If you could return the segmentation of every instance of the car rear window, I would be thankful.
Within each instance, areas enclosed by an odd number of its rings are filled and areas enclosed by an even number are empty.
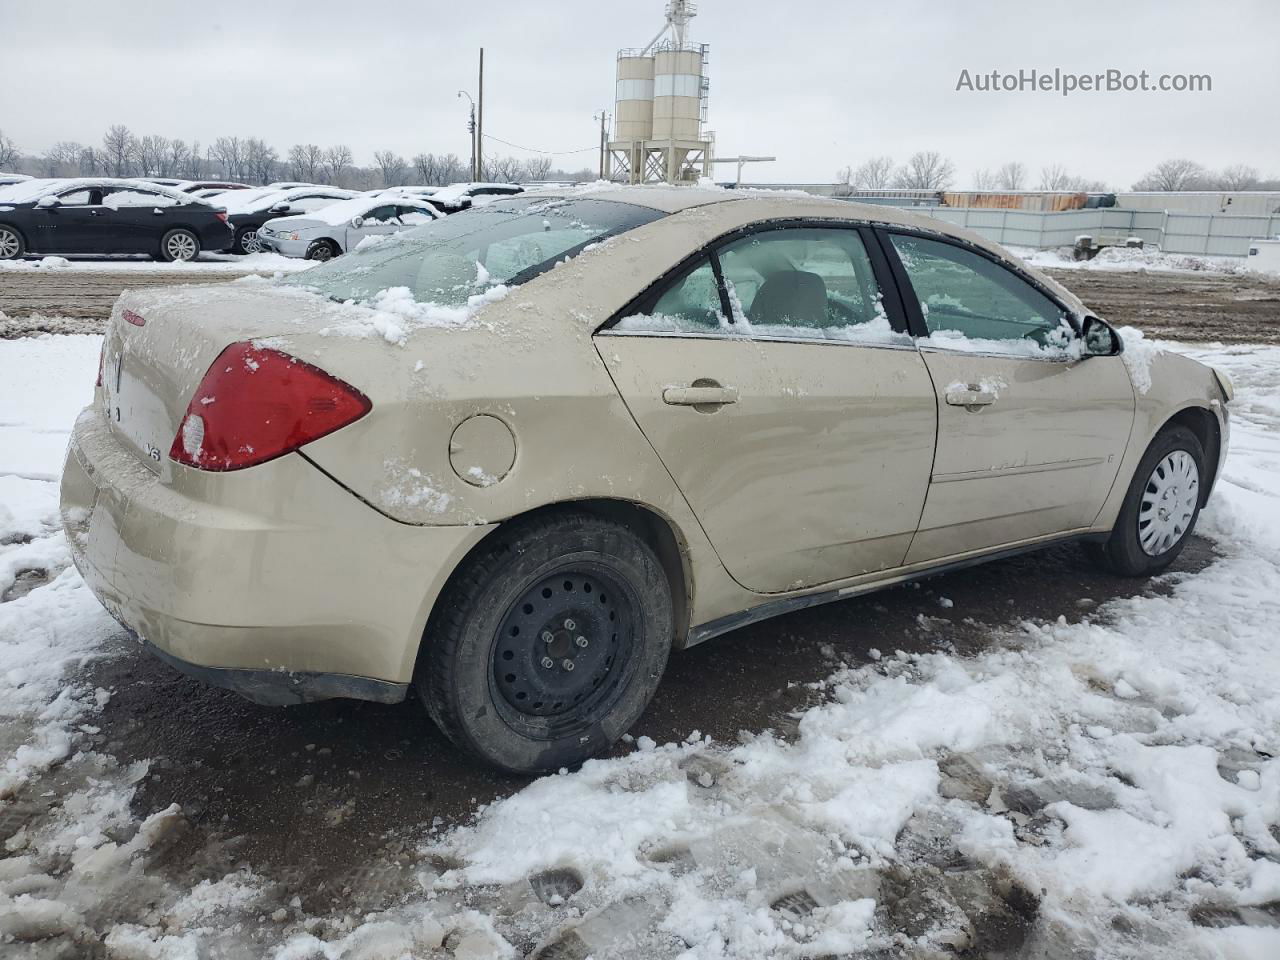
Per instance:
[[[365,301],[387,288],[407,287],[417,302],[456,306],[465,304],[481,285],[524,283],[592,244],[625,232],[664,216],[660,211],[631,204],[591,199],[520,198],[503,200],[359,246],[353,253],[285,280],[285,284],[304,287],[337,300]]]

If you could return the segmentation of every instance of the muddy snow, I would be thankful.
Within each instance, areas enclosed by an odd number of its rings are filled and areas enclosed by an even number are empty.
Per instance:
[[[191,849],[193,812],[175,804],[140,817],[132,803],[153,763],[119,758],[94,724],[113,694],[89,681],[96,662],[125,655],[125,638],[74,573],[57,523],[55,478],[72,411],[90,396],[97,365],[97,338],[48,336],[0,343],[0,852],[0,953],[13,957],[272,958],[279,960],[428,957],[660,958],[874,956],[1273,958],[1280,955],[1280,693],[1280,347],[1159,345],[1211,361],[1234,379],[1232,455],[1201,525],[1218,553],[1200,572],[1168,575],[1157,593],[1109,602],[1078,618],[1032,619],[993,632],[980,652],[964,656],[943,641],[931,652],[876,651],[870,665],[840,670],[819,684],[786,733],[755,729],[725,743],[691,730],[681,742],[633,741],[624,755],[535,781],[457,826],[423,824],[412,842],[384,845],[323,911],[291,875],[210,847]],[[315,784],[319,828],[361,815],[351,800],[328,804]],[[269,778],[251,759],[228,776]],[[921,617],[939,609],[921,590]]]

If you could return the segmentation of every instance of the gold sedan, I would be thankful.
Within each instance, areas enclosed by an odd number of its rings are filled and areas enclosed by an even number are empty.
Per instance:
[[[62,514],[78,568],[109,610],[158,656],[187,672],[266,704],[347,696],[394,703],[412,687],[455,743],[507,771],[550,771],[602,752],[634,723],[650,700],[670,653],[768,616],[1069,539],[1083,540],[1116,573],[1141,576],[1164,569],[1184,546],[1226,453],[1230,383],[1204,365],[1150,348],[1126,357],[1121,337],[1057,284],[971,233],[895,210],[834,201],[685,188],[627,188],[524,196],[475,209],[360,249],[288,280],[126,293],[108,325],[96,398],[78,419],[62,484]]]

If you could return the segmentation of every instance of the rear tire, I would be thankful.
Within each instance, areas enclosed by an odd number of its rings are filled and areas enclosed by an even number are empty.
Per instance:
[[[1154,439],[1137,467],[1111,534],[1105,543],[1091,545],[1090,554],[1105,569],[1124,576],[1151,576],[1167,568],[1179,555],[1193,531],[1200,510],[1202,485],[1205,481],[1205,455],[1200,440],[1185,426],[1175,425],[1166,428]]]
[[[0,224],[0,260],[13,260],[20,259],[26,252],[24,237],[16,228],[6,224]]]
[[[193,261],[199,254],[201,247],[199,239],[193,232],[185,228],[176,228],[167,232],[161,239],[159,253],[159,257],[162,261],[169,262],[179,261],[186,262]]]
[[[339,256],[341,252],[333,241],[328,239],[319,239],[310,244],[305,255],[305,259],[324,262]]]
[[[451,578],[427,627],[414,686],[438,726],[458,746],[506,772],[535,774],[575,765],[607,749],[638,719],[650,701],[665,667],[673,636],[673,607],[669,583],[652,548],[627,528],[583,512],[516,522],[493,533]]]

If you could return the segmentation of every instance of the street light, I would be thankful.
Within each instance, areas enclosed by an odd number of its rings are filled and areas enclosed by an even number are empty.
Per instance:
[[[464,90],[459,90],[457,94],[459,98],[466,97],[470,104],[470,114],[468,124],[468,129],[471,136],[471,161],[470,163],[472,179],[476,181],[480,179],[476,167],[476,144],[475,140],[476,128],[476,108],[475,103],[470,94]]]

